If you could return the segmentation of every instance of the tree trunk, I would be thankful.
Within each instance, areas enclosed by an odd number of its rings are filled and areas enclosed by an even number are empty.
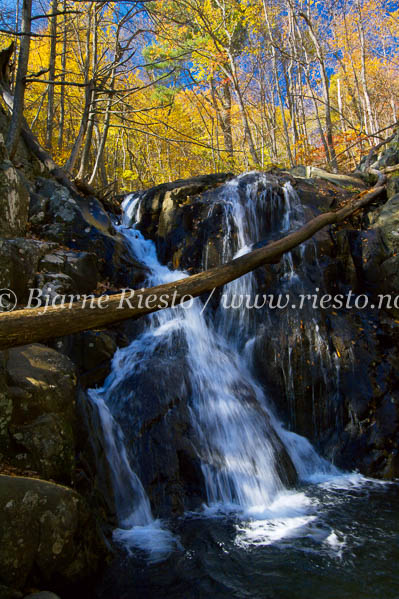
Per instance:
[[[58,166],[47,151],[42,147],[36,137],[31,130],[25,118],[22,116],[21,130],[21,134],[28,148],[44,165],[55,178],[63,185],[75,193],[78,191],[67,175],[64,169]],[[12,114],[14,100],[8,87],[5,82],[0,80],[0,93],[4,102]]]
[[[265,19],[267,26],[270,42],[273,65],[273,71],[277,92],[281,112],[281,116],[283,124],[284,135],[288,158],[291,167],[293,167],[295,163],[293,157],[290,143],[288,127],[285,114],[283,97],[280,84],[278,68],[277,67],[277,59],[272,30],[265,0],[263,0],[263,10]]]
[[[21,33],[23,34],[21,39],[16,80],[12,115],[6,141],[6,145],[10,159],[13,158],[17,149],[23,119],[24,101],[26,83],[25,81],[28,67],[31,26],[31,18],[32,0],[23,0],[22,13],[22,22]]]
[[[14,53],[14,57],[13,61],[14,65],[17,63],[18,45],[18,41],[20,10],[20,0],[16,1],[15,24],[15,34]],[[12,78],[10,82],[11,89],[15,89],[15,83],[16,69],[13,69],[12,76]]]
[[[49,69],[49,81],[52,82],[55,80],[56,52],[57,37],[57,18],[58,0],[52,0],[51,5],[51,12],[54,16],[51,17],[51,25],[50,29],[51,35],[50,46]],[[45,146],[50,150],[52,149],[52,142],[54,119],[54,108],[55,88],[54,84],[50,83],[48,89],[47,121],[46,126]]]
[[[322,82],[323,92],[323,96],[325,108],[326,137],[329,155],[328,158],[331,166],[336,173],[338,167],[333,140],[333,131],[331,113],[331,105],[329,87],[329,79],[327,73],[323,49],[313,27],[310,14],[310,9],[308,6],[308,14],[300,13],[300,15],[305,21],[308,26],[309,34],[315,48],[317,57],[320,67],[320,74]]]
[[[224,142],[225,149],[230,160],[233,158],[233,140],[231,122],[231,98],[230,85],[227,81],[222,84],[221,99],[222,110],[220,112],[221,122],[221,126],[223,134]]]
[[[281,239],[233,260],[223,265],[177,281],[138,291],[131,298],[131,292],[108,296],[102,296],[91,300],[73,302],[70,308],[68,304],[49,307],[46,312],[43,307],[25,309],[0,314],[0,349],[41,341],[46,339],[104,326],[123,320],[140,317],[150,313],[182,303],[226,284],[265,264],[275,263],[279,261],[282,255],[308,239],[325,226],[341,222],[379,196],[385,189],[385,180],[381,175],[378,186],[355,202],[337,211],[320,214],[298,230]]]
[[[90,59],[91,53],[90,40],[92,16],[91,10],[89,8],[88,21],[88,25],[86,33],[86,55],[83,68],[84,74],[84,81],[86,85],[85,90],[85,101],[78,134],[73,146],[69,157],[65,165],[66,170],[72,173],[74,169],[84,138],[86,131],[89,117],[92,95],[92,91],[94,87],[94,83],[92,79],[90,80],[89,74],[90,70]]]
[[[95,121],[96,119],[96,112],[97,108],[96,103],[96,86],[94,83],[90,99],[88,122],[85,143],[82,154],[80,166],[77,177],[83,181],[86,179],[89,163]],[[96,81],[98,53],[97,54],[98,36],[98,23],[97,12],[98,8],[95,2],[94,14],[92,21],[92,77],[93,81]]]

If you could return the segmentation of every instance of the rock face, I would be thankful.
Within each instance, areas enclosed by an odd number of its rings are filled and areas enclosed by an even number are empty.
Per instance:
[[[108,278],[115,286],[133,286],[134,282],[142,276],[142,268],[130,258],[123,237],[116,232],[109,217],[101,204],[96,198],[74,195],[66,188],[50,179],[38,178],[35,185],[35,191],[31,194],[30,213],[30,221],[35,232],[43,239],[60,243],[72,249],[87,252],[96,259],[91,258],[91,263],[86,260],[85,268],[89,273],[89,278],[86,282],[86,288],[90,287],[89,282],[97,278],[99,272],[102,278]],[[71,271],[63,273],[71,277]]]
[[[96,289],[99,278],[97,255],[95,253],[61,250],[58,249],[51,253],[44,255],[41,259],[38,266],[40,274],[36,280],[37,286],[41,288],[46,284],[50,285],[52,281],[59,279],[59,275],[67,277],[70,282],[71,290],[78,293],[86,294]]]
[[[80,387],[94,387],[101,383],[110,371],[110,363],[118,346],[125,345],[126,341],[114,330],[105,331],[101,330],[90,330],[61,338],[53,341],[52,344],[56,350],[69,357],[76,366],[78,374]]]
[[[275,406],[277,413],[289,428],[309,438],[326,457],[345,469],[358,469],[368,475],[390,478],[399,474],[397,442],[399,431],[399,407],[396,390],[398,381],[395,365],[399,359],[396,336],[395,310],[318,310],[316,315],[312,308],[304,311],[279,312],[259,319],[256,337],[255,372]],[[367,294],[371,304],[382,293],[397,293],[396,195],[387,202],[373,208],[363,220],[353,219],[351,227],[319,232],[302,253],[293,251],[293,259],[301,275],[301,285],[295,293],[314,293],[315,288],[329,294]],[[194,272],[223,262],[223,214],[212,189],[196,190],[193,197],[183,191],[184,201],[174,200],[188,185],[178,182],[175,189],[158,187],[145,192],[140,215],[140,227],[145,235],[154,239],[163,262]],[[170,440],[164,440],[168,450],[158,460],[152,439],[162,438],[163,409],[157,398],[162,397],[181,423],[186,421],[176,402],[168,404],[167,398],[185,381],[181,378],[175,382],[161,374],[152,379],[130,381],[126,388],[148,389],[146,407],[136,406],[131,420],[124,414],[127,430],[142,431],[132,444],[135,448],[137,463],[143,460],[146,465],[140,473],[155,505],[159,505],[159,497],[153,493],[157,470],[167,474],[164,488],[174,479],[185,486],[178,468],[169,464]],[[290,179],[301,199],[307,220],[319,213],[333,208],[352,193],[325,181],[302,179]],[[281,265],[258,268],[256,275],[258,293],[272,293],[281,290]],[[145,460],[145,449],[151,447],[152,465]],[[288,178],[281,174],[275,181],[276,186]],[[199,476],[193,486],[200,488],[201,480]],[[154,358],[155,369],[158,373],[158,358]],[[182,438],[175,431],[174,438]]]
[[[101,511],[101,499],[88,507],[85,499],[74,490],[53,483],[72,485],[86,493],[87,500],[91,502],[92,484],[86,480],[83,468],[85,461],[81,454],[82,427],[76,407],[77,377],[91,372],[87,383],[95,384],[105,375],[116,346],[113,333],[92,332],[55,341],[53,345],[63,353],[39,344],[13,349],[0,354],[0,598],[5,599],[21,599],[32,589],[49,589],[48,597],[57,597],[49,591],[58,590],[62,597],[75,596],[77,587],[83,596],[88,596],[87,583],[107,554],[93,514]],[[26,307],[32,288],[40,288],[43,296],[52,299],[58,294],[68,293],[72,295],[94,293],[100,281],[104,287],[130,285],[140,269],[128,258],[122,237],[117,232],[97,199],[71,195],[66,189],[45,176],[47,171],[28,151],[23,142],[19,143],[13,165],[8,159],[2,135],[9,124],[0,106],[0,288],[14,291],[19,307]],[[1,311],[14,307],[12,302],[7,303],[2,295]],[[69,349],[77,367],[66,355]]]
[[[75,441],[74,437],[75,419],[76,378],[74,365],[67,357],[43,345],[36,344],[8,350],[2,354],[3,376],[1,403],[2,407],[0,423],[0,450],[2,458],[9,464],[24,470],[34,471],[44,478],[70,484],[73,476],[75,460]]]
[[[28,218],[29,202],[29,195],[28,190],[21,176],[9,160],[4,143],[3,135],[0,132],[0,235],[4,237],[18,236],[24,233]]]
[[[21,590],[30,586],[45,585],[57,590],[65,596],[71,586],[90,578],[98,565],[99,555],[105,552],[98,539],[95,525],[81,497],[70,489],[51,483],[33,479],[0,475],[0,531],[2,541],[0,547],[0,586]]]
[[[13,290],[18,299],[18,303],[23,305],[28,301],[30,288],[36,287],[36,274],[38,270],[40,259],[48,252],[49,252],[58,245],[32,239],[20,238],[12,239],[0,239],[0,283],[2,288],[7,288]]]
[[[212,190],[216,188],[233,177],[232,174],[222,174],[206,175],[160,185],[146,191],[142,196],[140,227],[147,237],[153,239],[156,243],[158,255],[162,262],[171,262],[174,268],[179,268],[182,263],[187,270],[200,268],[204,239],[204,232],[207,237],[216,236],[221,237],[221,230],[214,227],[215,217],[209,213],[210,203],[208,193],[212,196]]]
[[[139,476],[151,501],[156,517],[167,517],[173,514],[182,514],[184,510],[198,508],[206,495],[200,462],[193,444],[194,435],[189,411],[190,385],[187,374],[188,369],[185,360],[185,345],[175,339],[173,357],[166,347],[161,346],[157,348],[148,368],[132,369],[132,374],[124,379],[112,392],[116,402],[113,411],[121,425],[130,450],[135,471]],[[121,395],[124,399],[123,404],[117,400]],[[172,366],[178,362],[178,369]]]

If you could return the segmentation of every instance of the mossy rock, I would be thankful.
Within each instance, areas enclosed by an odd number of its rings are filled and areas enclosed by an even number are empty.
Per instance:
[[[43,477],[65,483],[71,483],[75,461],[75,442],[74,438],[75,418],[76,377],[74,364],[65,356],[43,345],[35,344],[14,348],[2,354],[3,364],[0,400],[1,411],[0,426],[0,454],[9,464],[27,470],[35,471]]]
[[[66,487],[36,479],[0,475],[0,585],[21,591],[29,586],[49,586],[57,591],[62,587],[76,584],[92,575],[105,551],[84,501],[77,493]]]

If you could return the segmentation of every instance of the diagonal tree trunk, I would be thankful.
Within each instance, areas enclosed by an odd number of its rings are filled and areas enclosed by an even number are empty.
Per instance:
[[[41,308],[24,309],[13,312],[0,314],[0,349],[41,341],[46,339],[104,326],[123,320],[140,317],[185,301],[192,297],[197,297],[216,288],[224,285],[263,265],[278,262],[282,255],[305,241],[326,226],[341,222],[360,209],[367,205],[385,190],[386,177],[380,175],[378,185],[355,202],[337,211],[320,214],[298,230],[278,240],[220,266],[174,282],[142,290],[131,298],[129,291],[126,297],[122,294],[93,298],[92,302],[75,302],[70,306],[54,306],[45,311]],[[130,305],[125,299],[130,299]]]

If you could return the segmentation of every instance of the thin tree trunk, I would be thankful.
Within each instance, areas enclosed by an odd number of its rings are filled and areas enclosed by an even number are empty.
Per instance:
[[[231,111],[232,105],[231,98],[231,94],[229,82],[226,81],[222,84],[221,99],[222,108],[221,113],[221,125],[224,139],[224,143],[225,149],[229,158],[232,159],[233,157],[233,140],[231,120]]]
[[[60,94],[60,113],[58,135],[58,148],[59,152],[62,152],[64,143],[65,113],[65,85],[61,85]],[[61,67],[61,82],[65,83],[66,68],[67,62],[67,16],[68,15],[64,14],[63,19],[63,39],[62,44]],[[63,9],[65,14],[67,8],[67,0],[63,0]]]
[[[263,0],[263,10],[268,32],[269,37],[270,41],[273,65],[273,71],[280,107],[286,146],[289,162],[291,167],[293,167],[295,163],[293,157],[290,144],[289,133],[286,119],[285,114],[283,98],[279,79],[279,75],[277,65],[276,49],[275,49],[271,25],[269,17],[267,11],[266,2],[267,1]]]
[[[259,158],[256,151],[255,146],[250,128],[242,94],[237,75],[236,68],[233,56],[230,55],[230,67],[231,71],[230,78],[237,98],[239,110],[241,117],[243,125],[244,133],[245,138],[248,144],[250,153],[253,161],[255,165],[259,164]]]
[[[107,103],[107,105],[102,134],[99,138],[99,142],[98,149],[95,162],[92,173],[87,184],[92,185],[94,181],[103,158],[104,151],[109,130],[110,120],[111,115],[112,97],[111,93]]]
[[[90,99],[88,121],[86,133],[86,138],[84,148],[82,154],[80,166],[77,177],[82,180],[85,180],[89,165],[90,153],[92,145],[92,139],[96,115],[95,116],[96,108],[96,90],[95,85],[93,85]],[[98,31],[97,6],[94,7],[94,15],[92,21],[92,76],[94,82],[96,80],[97,62],[97,47]]]
[[[85,101],[79,129],[77,136],[69,157],[65,165],[66,170],[72,173],[74,169],[84,138],[87,128],[90,110],[92,94],[94,83],[89,75],[90,71],[90,67],[91,47],[90,42],[92,17],[91,6],[88,15],[88,25],[86,35],[86,42],[85,47],[86,54],[83,67],[84,75],[84,81],[86,85],[85,90]]]
[[[233,158],[233,141],[231,123],[231,95],[229,82],[222,83],[220,87],[221,91],[218,93],[214,79],[211,77],[210,86],[211,94],[213,105],[219,121],[223,136],[224,141],[224,145],[227,155],[230,160]],[[221,109],[219,103],[220,101]]]
[[[10,159],[14,157],[17,148],[22,125],[23,117],[25,89],[26,85],[25,81],[28,67],[31,27],[31,20],[32,0],[23,0],[22,13],[22,26],[21,28],[22,36],[20,44],[20,51],[18,61],[18,65],[14,95],[13,108],[11,120],[8,131],[6,141],[6,145]]]
[[[19,42],[18,37],[19,29],[20,7],[20,0],[16,0],[15,26],[15,32],[14,57],[14,66],[17,62],[18,44]],[[13,90],[15,86],[16,69],[14,69],[12,73],[11,85],[11,89]]]
[[[40,113],[42,109],[46,95],[48,94],[48,86],[42,95],[36,114],[32,121],[30,125],[30,127],[33,133],[35,125],[40,115]]]
[[[364,30],[363,25],[361,8],[359,0],[357,0],[357,6],[359,17],[359,32],[361,48],[361,70],[360,72],[364,98],[366,114],[367,114],[370,134],[373,134],[377,130],[374,123],[372,110],[370,98],[367,81],[366,70],[366,50]]]
[[[313,27],[310,15],[310,7],[308,7],[308,14],[300,13],[300,15],[305,21],[308,26],[308,31],[314,45],[320,67],[320,74],[322,82],[323,96],[325,107],[326,138],[329,152],[329,162],[334,171],[337,171],[337,162],[333,139],[333,131],[331,113],[331,105],[329,89],[329,79],[327,73],[324,55],[320,42],[313,28]]]
[[[51,17],[51,25],[50,30],[51,34],[50,45],[49,70],[49,81],[51,82],[55,80],[56,53],[57,37],[57,18],[58,0],[52,0],[51,5],[51,12],[54,16]],[[50,83],[48,89],[47,121],[46,126],[45,145],[50,151],[52,147],[52,143],[54,119],[54,108],[55,88],[54,84]]]

